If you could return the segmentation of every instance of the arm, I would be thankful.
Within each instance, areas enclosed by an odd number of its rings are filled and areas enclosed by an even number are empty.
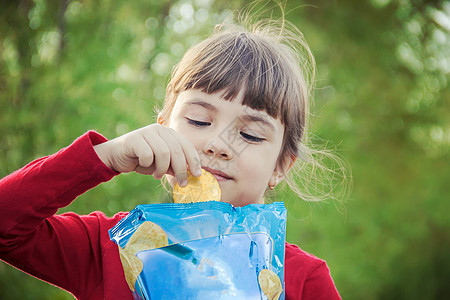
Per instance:
[[[89,132],[79,138],[70,146],[61,150],[56,154],[38,159],[0,180],[0,253],[7,251],[19,244],[47,218],[55,214],[58,208],[66,206],[79,195],[99,184],[110,179],[117,174],[100,162],[93,149],[93,145],[106,141],[102,136],[93,132]]]
[[[93,132],[89,132],[78,139],[70,146],[53,155],[36,160],[23,168],[0,180],[0,259],[4,260],[20,269],[37,277],[61,287],[77,295],[84,294],[94,289],[102,283],[102,274],[103,270],[101,249],[107,237],[107,230],[117,222],[120,216],[110,219],[97,212],[87,216],[80,216],[70,213],[59,216],[54,215],[60,207],[66,206],[79,195],[118,174],[112,170],[127,172],[134,171],[145,174],[152,174],[156,177],[160,177],[164,174],[173,174],[180,182],[187,174],[187,162],[192,170],[201,169],[196,149],[180,137],[172,130],[159,125],[150,125],[110,141]],[[170,152],[174,149],[182,150],[177,152]]]
[[[134,171],[144,174],[153,174],[156,178],[160,178],[165,174],[175,175],[180,185],[187,177],[187,164],[192,171],[193,175],[201,176],[200,161],[194,146],[170,129],[160,125],[154,124],[129,133],[110,141],[96,133],[91,131],[79,138],[70,146],[53,155],[36,160],[19,170],[0,180],[0,253],[19,243],[48,217],[54,215],[58,208],[66,206],[79,195],[102,182],[110,179],[117,174],[114,170],[121,172],[129,172]]]
[[[19,170],[0,180],[0,258],[24,271],[44,280],[59,286],[76,294],[86,272],[83,268],[91,267],[91,272],[94,276],[99,274],[99,267],[93,263],[98,255],[100,249],[95,243],[99,238],[99,234],[95,233],[98,223],[95,216],[88,216],[82,217],[71,214],[60,216],[54,216],[58,208],[68,205],[75,197],[102,182],[110,179],[117,174],[103,164],[99,159],[93,149],[93,145],[107,140],[93,132],[89,132],[76,140],[73,144],[53,155],[36,160]]]

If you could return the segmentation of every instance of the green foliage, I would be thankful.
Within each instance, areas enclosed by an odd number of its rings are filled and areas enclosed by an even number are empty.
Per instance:
[[[287,1],[286,17],[304,32],[318,63],[314,134],[338,147],[338,153],[348,161],[353,177],[353,190],[343,207],[335,202],[304,203],[289,191],[278,192],[277,198],[285,201],[289,211],[287,239],[327,261],[337,286],[344,299],[449,299],[450,261],[447,254],[450,244],[448,169],[450,154],[450,88],[448,84],[450,68],[450,6],[448,2],[412,0],[368,0],[316,1],[305,2]],[[94,129],[111,138],[155,121],[155,107],[161,104],[170,70],[188,47],[211,31],[214,24],[229,16],[231,10],[242,7],[245,1],[198,0],[162,1],[70,1],[25,0],[3,2],[0,14],[0,176],[4,176],[35,158],[52,153],[65,146],[87,130]],[[62,211],[73,211],[83,214],[99,209],[110,215],[132,209],[136,204],[165,201],[166,194],[159,182],[150,177],[127,173],[88,192]],[[72,299],[69,294],[0,263],[0,299]]]

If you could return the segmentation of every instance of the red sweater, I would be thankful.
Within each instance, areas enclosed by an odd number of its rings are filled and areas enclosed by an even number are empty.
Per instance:
[[[58,209],[67,205],[79,195],[101,183],[110,180],[117,174],[102,163],[93,149],[93,145],[106,141],[104,137],[91,131],[78,138],[73,144],[53,155],[36,160],[0,180],[0,259],[36,277],[65,289],[80,299],[133,299],[125,280],[116,245],[109,239],[108,230],[128,213],[119,213],[111,218],[100,212],[94,212],[86,216],[81,216],[74,213],[55,215]],[[330,276],[329,269],[324,261],[306,253],[296,246],[286,243],[285,266],[285,279],[286,299],[318,300],[323,299],[341,299]]]

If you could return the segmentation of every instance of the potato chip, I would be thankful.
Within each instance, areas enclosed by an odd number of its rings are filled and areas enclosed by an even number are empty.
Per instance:
[[[283,290],[282,287],[281,282],[278,276],[272,271],[267,269],[262,269],[264,270],[261,270],[258,276],[258,281],[261,289],[269,300],[278,300]]]
[[[140,225],[132,235],[123,250],[119,245],[119,253],[128,287],[133,291],[135,291],[135,283],[143,268],[143,263],[136,255],[138,252],[168,246],[168,239],[166,233],[161,228],[161,227],[154,223],[149,221],[146,221]]]
[[[148,250],[168,246],[168,239],[167,235],[161,227],[154,223],[149,221],[145,221],[145,222],[141,224],[133,234],[125,247],[125,250],[134,255],[141,251]]]
[[[173,190],[173,198],[175,203],[190,203],[197,202],[216,201],[220,201],[221,197],[221,192],[220,187],[215,177],[210,173],[202,169],[202,175],[199,177],[195,177],[189,173],[188,176],[188,185],[184,187],[181,187],[176,183]]]
[[[135,291],[135,283],[139,275],[143,268],[143,264],[141,260],[133,254],[130,253],[119,246],[119,250],[120,260],[121,260],[124,272],[126,281],[129,287],[132,291]]]

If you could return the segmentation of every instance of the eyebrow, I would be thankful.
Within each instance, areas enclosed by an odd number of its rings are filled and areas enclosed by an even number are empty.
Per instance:
[[[245,115],[241,117],[243,120],[257,123],[261,123],[261,124],[266,126],[273,131],[276,131],[275,126],[268,120],[262,116],[256,115]]]
[[[277,131],[274,125],[268,120],[264,117],[259,115],[247,114],[238,118],[248,122],[252,122],[259,123],[266,126],[267,127],[273,131]],[[213,112],[217,112],[218,109],[213,105],[207,102],[201,100],[197,98],[193,98],[195,99],[190,100],[185,103],[187,105],[198,105],[205,108],[206,109]]]
[[[193,99],[191,100],[186,102],[187,105],[198,105],[203,107],[208,110],[213,112],[217,112],[217,108],[213,105],[204,101],[197,99]]]

